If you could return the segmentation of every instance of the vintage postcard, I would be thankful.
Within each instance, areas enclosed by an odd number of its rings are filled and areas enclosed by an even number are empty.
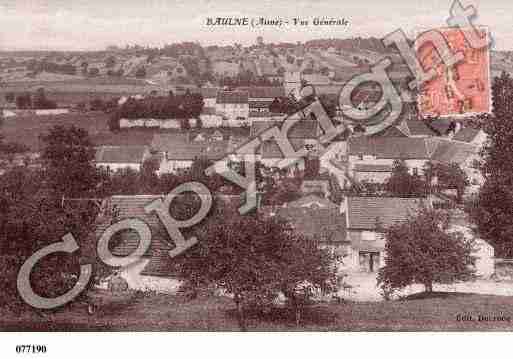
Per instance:
[[[239,2],[232,0],[102,0],[0,0],[0,271],[0,350],[14,357],[60,357],[66,345],[77,355],[149,356],[161,343],[172,342],[169,332],[364,332],[361,345],[346,344],[360,357],[371,332],[418,332],[465,332],[513,330],[513,40],[510,20],[513,4],[501,0],[343,1],[323,0]],[[300,356],[311,352],[300,345],[339,350],[340,344],[283,345],[289,336],[277,335],[278,346],[298,349]],[[76,334],[58,344],[58,333],[92,332],[97,335]],[[187,347],[209,349],[205,335]],[[252,337],[245,347],[272,348]],[[372,348],[394,347],[388,339]],[[139,332],[133,341],[124,335]]]

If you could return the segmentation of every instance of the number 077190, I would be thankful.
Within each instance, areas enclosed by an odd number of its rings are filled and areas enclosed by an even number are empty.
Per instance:
[[[31,353],[35,354],[42,353],[46,353],[47,349],[45,345],[16,345],[16,353],[20,354],[24,354],[24,353],[28,354]]]

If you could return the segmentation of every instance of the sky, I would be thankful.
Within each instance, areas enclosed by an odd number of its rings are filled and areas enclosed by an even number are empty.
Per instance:
[[[100,50],[109,45],[123,46],[130,44],[161,46],[166,43],[189,41],[199,42],[203,45],[254,44],[258,35],[263,37],[265,42],[288,42],[305,41],[318,38],[382,37],[400,27],[410,36],[421,29],[445,26],[452,0],[256,0],[59,0],[0,0],[0,50]],[[494,48],[500,50],[513,50],[513,29],[511,25],[513,0],[461,0],[462,4],[475,6],[478,13],[477,23],[488,26],[495,41]],[[316,26],[296,27],[289,25],[285,27],[210,27],[206,25],[207,17],[242,17],[274,19],[279,18],[290,20],[295,17],[311,20],[315,17],[344,18],[350,22],[347,26],[320,27]]]

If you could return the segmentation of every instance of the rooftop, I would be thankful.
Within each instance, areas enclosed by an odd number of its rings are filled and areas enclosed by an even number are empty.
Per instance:
[[[386,197],[347,197],[347,217],[348,219],[347,228],[357,230],[372,230],[376,229],[376,223],[378,219],[382,226],[387,227],[406,220],[409,214],[414,214],[427,201],[422,198],[408,198]]]
[[[363,136],[359,137],[351,137],[348,141],[348,155],[371,155],[378,158],[391,159],[429,159],[430,153],[425,138],[395,137],[372,137]]]
[[[219,104],[247,104],[248,102],[248,92],[246,91],[219,91],[217,94],[217,98],[216,102]]]
[[[95,156],[95,162],[100,163],[131,163],[142,164],[143,161],[148,150],[147,146],[102,146],[97,148]]]

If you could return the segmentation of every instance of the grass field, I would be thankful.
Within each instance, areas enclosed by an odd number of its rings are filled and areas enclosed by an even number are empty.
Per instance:
[[[284,309],[277,308],[265,315],[249,315],[249,330],[258,331],[440,331],[468,331],[513,330],[512,321],[478,321],[479,315],[512,317],[513,311],[513,297],[507,297],[460,294],[435,293],[428,298],[419,296],[400,301],[371,303],[318,304],[304,311],[301,325],[296,327],[293,314]],[[102,309],[93,316],[87,316],[84,303],[76,302],[52,314],[38,315],[34,312],[18,315],[3,313],[0,323],[0,331],[97,331],[101,330],[120,331],[238,331],[237,323],[234,312],[234,304],[230,299],[221,297],[209,297],[186,301],[182,297],[167,295],[155,295],[150,297],[136,299],[127,305]],[[458,320],[458,316],[472,315],[474,320],[470,321]]]

